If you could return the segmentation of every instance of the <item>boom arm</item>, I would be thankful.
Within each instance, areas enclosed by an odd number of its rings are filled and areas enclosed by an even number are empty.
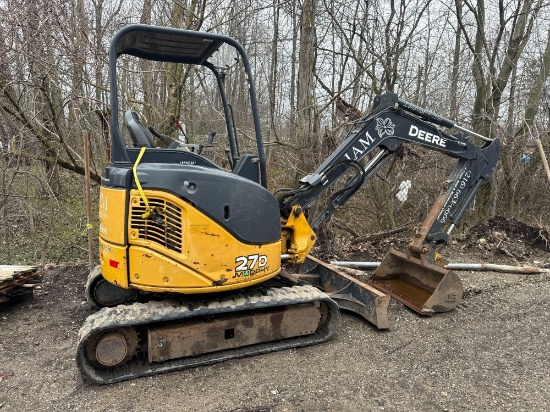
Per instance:
[[[462,217],[481,185],[490,177],[497,163],[499,151],[499,141],[489,139],[457,126],[450,120],[400,99],[394,94],[389,93],[376,97],[372,112],[354,125],[340,146],[311,174],[301,179],[299,188],[282,194],[278,197],[283,218],[290,217],[294,220],[298,212],[307,210],[322,193],[337,182],[347,170],[354,169],[358,172],[344,183],[344,188],[332,195],[326,208],[312,220],[311,228],[315,230],[337,209],[342,205],[395,154],[396,150],[405,142],[416,144],[445,154],[458,160],[456,167],[447,182],[447,186],[432,208],[413,242],[420,248],[426,239],[436,244],[446,243],[449,234]],[[467,135],[461,132],[455,136],[443,131],[436,126],[455,127],[483,139],[484,143],[479,147],[469,141]],[[292,237],[298,236],[289,227],[290,244],[294,244]],[[291,255],[290,260],[298,262],[300,258]],[[450,224],[446,233],[441,231]]]

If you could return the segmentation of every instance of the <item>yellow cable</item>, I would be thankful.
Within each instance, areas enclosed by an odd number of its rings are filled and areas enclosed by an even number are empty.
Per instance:
[[[143,189],[139,181],[139,179],[137,173],[137,167],[145,151],[146,147],[142,147],[139,154],[133,167],[133,173],[136,184],[137,187],[142,199],[146,206],[146,211],[142,216],[143,219],[147,219],[150,215],[153,210],[149,207],[148,201]]]

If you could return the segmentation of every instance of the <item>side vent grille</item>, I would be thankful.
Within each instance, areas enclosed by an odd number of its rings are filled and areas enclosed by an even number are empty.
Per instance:
[[[138,239],[145,240],[156,243],[174,251],[181,253],[182,249],[182,209],[163,199],[147,197],[149,206],[155,208],[155,213],[147,219],[143,219],[142,216],[146,211],[146,206],[141,198],[138,204],[132,204],[131,213],[131,229],[138,233]]]

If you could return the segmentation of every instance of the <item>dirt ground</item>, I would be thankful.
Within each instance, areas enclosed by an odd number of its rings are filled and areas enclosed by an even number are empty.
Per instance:
[[[83,379],[74,361],[79,327],[92,311],[85,303],[84,292],[87,270],[86,266],[54,267],[45,271],[42,289],[35,291],[34,299],[0,307],[0,411],[328,411],[483,411],[547,411],[550,397],[549,353],[550,349],[550,274],[525,275],[490,272],[458,272],[466,289],[462,301],[454,311],[429,318],[420,317],[393,300],[388,311],[393,327],[388,331],[379,331],[355,315],[345,313],[336,335],[327,343],[312,347],[284,351],[105,386],[91,384]],[[550,254],[546,241],[548,233],[513,221],[493,220],[474,227],[464,238],[452,241],[447,254],[453,262],[519,264],[550,268]],[[351,245],[349,257],[370,260],[392,243],[400,243],[398,238]]]

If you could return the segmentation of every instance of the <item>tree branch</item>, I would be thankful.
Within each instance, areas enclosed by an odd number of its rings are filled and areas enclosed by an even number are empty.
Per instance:
[[[30,159],[44,161],[50,163],[55,163],[64,169],[77,173],[83,176],[85,175],[85,171],[84,166],[82,166],[68,162],[60,158],[54,158],[47,156],[21,151],[20,153],[8,152],[8,154],[12,155],[16,155],[18,154],[22,157]],[[101,175],[98,174],[90,170],[90,176],[93,181],[99,184],[101,183]]]

